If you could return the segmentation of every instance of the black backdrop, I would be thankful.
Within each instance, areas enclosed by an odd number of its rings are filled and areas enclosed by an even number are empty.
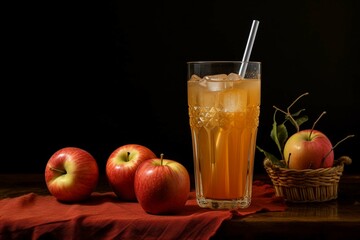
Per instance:
[[[192,156],[190,132],[188,125],[186,90],[186,62],[193,60],[241,60],[252,20],[257,18],[260,22],[251,60],[262,61],[262,101],[258,141],[258,145],[275,152],[275,147],[269,136],[272,123],[273,105],[284,109],[298,96],[305,92],[310,92],[295,107],[305,108],[310,120],[303,128],[309,128],[322,111],[328,111],[316,126],[335,143],[350,133],[357,136],[340,144],[335,150],[335,156],[349,155],[354,161],[345,171],[351,173],[360,173],[359,140],[359,52],[359,1],[277,1],[183,0],[178,1],[104,1],[77,3],[54,2],[36,3],[11,3],[2,10],[7,13],[3,26],[1,98],[1,148],[0,173],[42,173],[49,158],[56,150],[68,146],[78,146],[94,154],[103,173],[107,158],[113,150],[123,144],[134,143],[146,145],[158,155],[164,153],[165,157],[181,162],[192,172]],[[262,153],[256,153],[255,173],[263,173]]]

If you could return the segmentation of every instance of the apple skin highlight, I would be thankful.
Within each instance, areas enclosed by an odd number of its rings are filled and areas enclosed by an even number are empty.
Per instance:
[[[306,129],[298,132],[292,135],[286,142],[284,148],[284,155],[285,161],[290,169],[296,169],[298,170],[307,169],[328,168],[333,166],[334,160],[334,153],[332,144],[328,137],[323,133],[317,130]]]

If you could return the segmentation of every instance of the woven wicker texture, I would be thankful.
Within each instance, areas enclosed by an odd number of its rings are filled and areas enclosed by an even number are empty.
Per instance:
[[[344,164],[351,164],[351,159],[347,156],[343,156],[334,162],[333,167],[329,168],[310,169],[298,170],[294,169],[282,168],[277,165],[272,164],[270,160],[266,158],[264,161],[264,166],[273,184],[276,191],[276,195],[281,197],[290,202],[322,202],[337,199],[339,182],[344,169]]]

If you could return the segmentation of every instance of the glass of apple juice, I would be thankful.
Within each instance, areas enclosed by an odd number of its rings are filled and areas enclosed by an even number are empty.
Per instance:
[[[251,203],[253,171],[257,132],[259,122],[261,89],[261,62],[223,61],[199,61],[195,62],[187,62],[187,69],[188,79],[187,83],[189,120],[192,139],[196,196],[198,205],[203,208],[220,209],[236,209],[249,207]],[[244,72],[243,77],[238,74]]]

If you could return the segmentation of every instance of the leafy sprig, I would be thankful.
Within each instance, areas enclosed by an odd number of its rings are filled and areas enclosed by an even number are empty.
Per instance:
[[[304,109],[299,110],[292,114],[290,110],[297,101],[303,97],[309,94],[308,92],[302,94],[298,97],[289,105],[285,111],[275,106],[272,107],[275,109],[273,117],[273,121],[272,128],[270,134],[271,139],[274,141],[280,154],[280,158],[279,158],[267,151],[263,149],[258,146],[255,147],[267,157],[273,164],[282,167],[288,167],[285,162],[283,153],[286,142],[289,137],[288,129],[285,124],[289,121],[295,128],[298,133],[300,130],[300,126],[309,120],[307,115],[300,115],[306,110]],[[277,112],[282,112],[285,116],[284,120],[278,124],[276,120],[276,116]],[[323,111],[313,124],[311,129],[310,136],[315,128],[315,126],[320,119],[327,111]],[[328,154],[336,147],[342,142],[347,139],[356,135],[348,135],[333,146],[331,150]]]
[[[308,116],[305,115],[301,116],[301,115],[306,109],[302,109],[294,113],[291,113],[290,108],[301,98],[309,94],[310,93],[306,92],[298,97],[288,106],[286,111],[283,110],[275,106],[273,106],[275,109],[273,117],[273,121],[272,128],[270,134],[271,139],[274,141],[280,154],[281,158],[277,158],[276,156],[261,148],[258,145],[257,148],[260,152],[264,153],[265,157],[271,160],[273,164],[280,165],[281,167],[285,167],[285,162],[282,160],[284,159],[283,152],[284,147],[289,135],[287,128],[285,124],[289,121],[296,129],[298,133],[300,130],[300,126],[308,120]],[[278,124],[276,118],[277,112],[282,112],[285,116],[284,120]]]

